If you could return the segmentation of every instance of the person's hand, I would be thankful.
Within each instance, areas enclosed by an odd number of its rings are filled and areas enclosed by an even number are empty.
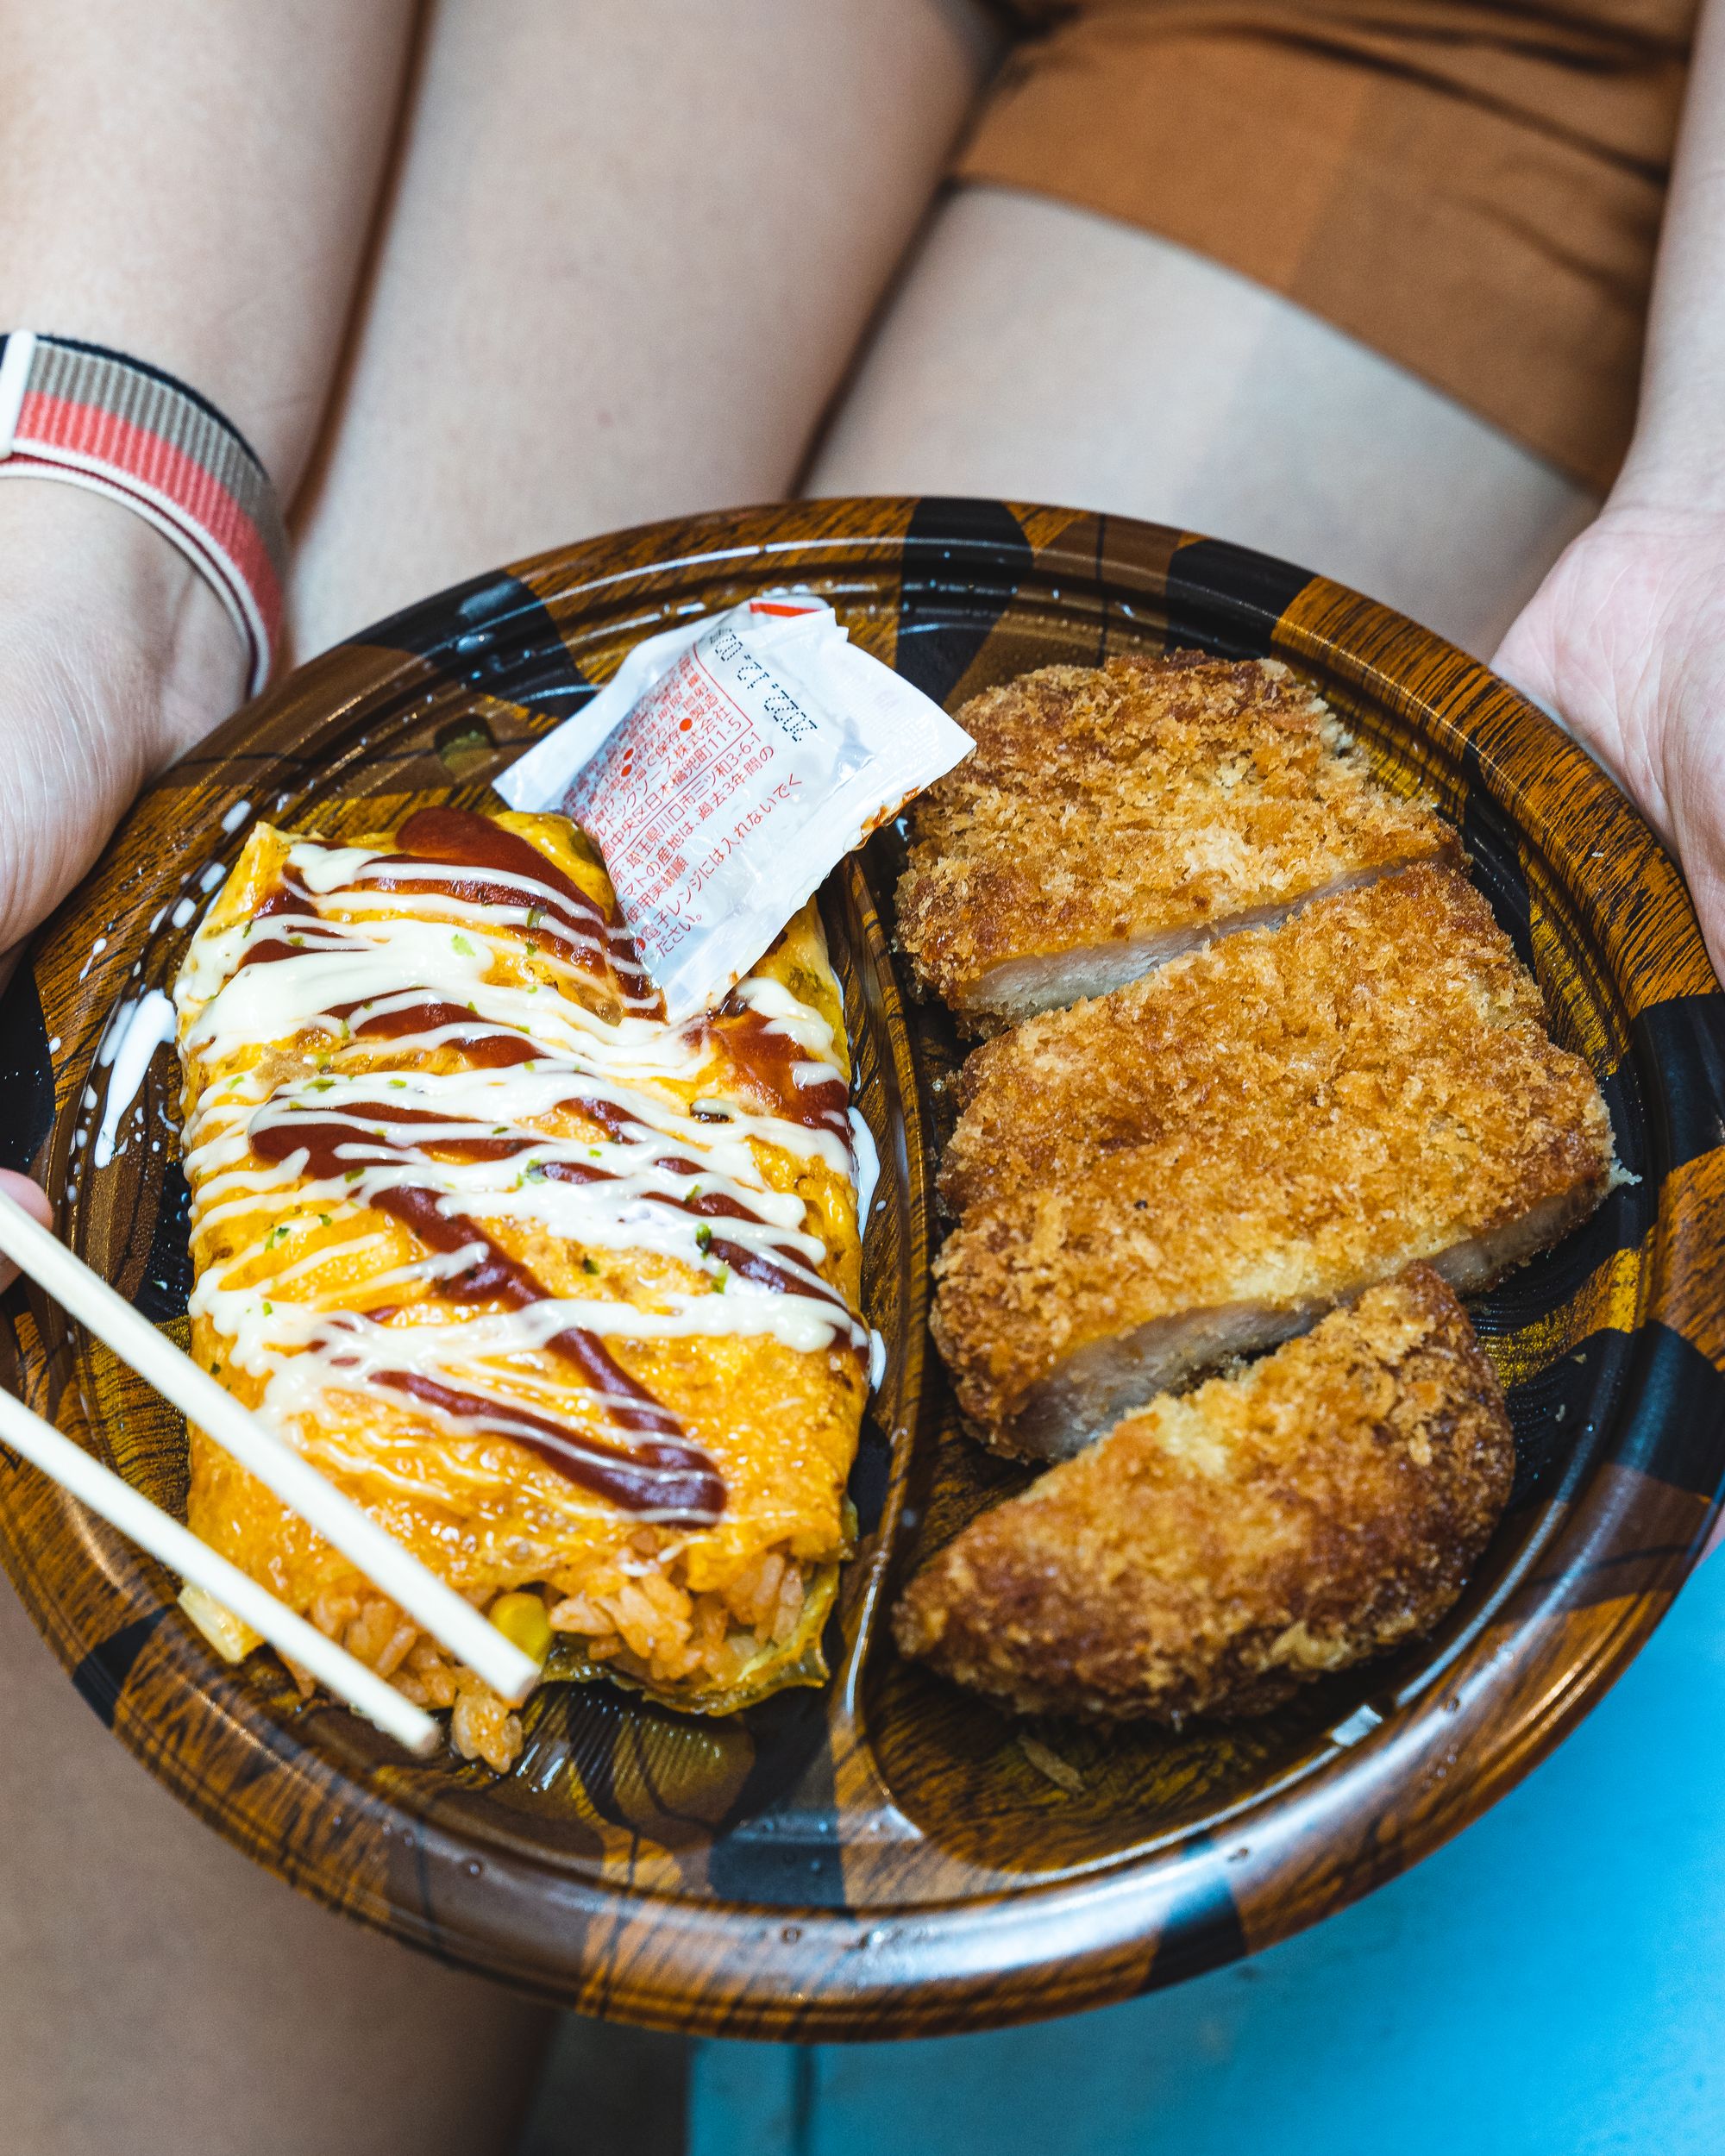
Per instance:
[[[1716,971],[1725,975],[1725,514],[1669,509],[1655,503],[1614,500],[1570,546],[1509,632],[1493,661],[1495,668],[1557,713],[1622,784],[1676,853],[1685,873]],[[1709,1536],[1705,1555],[1725,1545],[1725,1514]]]
[[[241,698],[244,668],[240,638],[204,580],[158,532],[122,505],[58,482],[25,479],[0,483],[0,955],[7,970],[19,944],[84,874],[142,784],[208,731]]]
[[[1618,780],[1678,856],[1691,892],[1716,968],[1725,975],[1725,511],[1673,507],[1646,493],[1613,498],[1593,524],[1571,543],[1507,635],[1493,661],[1495,668],[1557,714]]]
[[[159,534],[123,506],[54,481],[10,480],[0,485],[0,985],[12,971],[27,937],[89,868],[142,783],[199,737],[239,700],[244,668],[239,637],[203,580]],[[0,1169],[0,1187],[45,1221],[52,1217],[49,1201],[28,1179]],[[0,1261],[0,1289],[10,1283],[14,1269]]]

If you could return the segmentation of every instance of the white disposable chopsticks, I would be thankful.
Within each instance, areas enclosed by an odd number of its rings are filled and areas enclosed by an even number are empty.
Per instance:
[[[455,1591],[402,1546],[289,1445],[274,1437],[213,1379],[15,1201],[0,1193],[0,1250],[212,1438],[354,1562],[368,1580],[505,1699],[523,1700],[539,1678],[539,1667]],[[273,1638],[267,1626],[248,1616],[257,1630]],[[309,1657],[293,1649],[294,1658],[313,1667]]]
[[[419,1757],[430,1756],[442,1744],[442,1733],[432,1718],[347,1651],[293,1612],[117,1476],[0,1388],[0,1438],[182,1577],[207,1590],[279,1650],[308,1670],[319,1682]]]

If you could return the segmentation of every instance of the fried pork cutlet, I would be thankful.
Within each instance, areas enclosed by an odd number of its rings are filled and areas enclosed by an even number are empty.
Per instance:
[[[1501,1514],[1510,1489],[1514,1445],[1498,1383],[1450,1288],[1429,1269],[1416,1266],[1245,1371],[1180,1397],[1162,1395],[1083,1453],[971,1523],[913,1581],[894,1616],[900,1649],[1022,1713],[1063,1712],[1108,1720],[1251,1714],[1277,1704],[1306,1682],[1364,1660],[1429,1630],[1450,1608]]]
[[[1247,931],[1178,960],[1111,996],[1038,1018],[979,1050],[965,1069],[966,1104],[944,1169],[944,1195],[962,1218],[938,1259],[934,1330],[968,1423],[997,1451],[1066,1457],[1146,1398],[1225,1358],[1302,1332],[1327,1309],[1421,1260],[1469,1293],[1563,1236],[1601,1201],[1615,1173],[1610,1122],[1590,1068],[1547,1038],[1540,994],[1476,890],[1455,871],[1423,867],[1312,904],[1276,931]]]
[[[1272,924],[1316,894],[1362,883],[1420,860],[1456,861],[1455,842],[1433,813],[1383,788],[1322,699],[1277,661],[1226,661],[1184,652],[1165,659],[1117,658],[1101,669],[1051,666],[975,697],[958,715],[976,751],[920,797],[911,812],[913,844],[897,896],[900,940],[923,987],[940,995],[970,1029],[983,1031],[1120,987],[1178,953],[1240,928]]]

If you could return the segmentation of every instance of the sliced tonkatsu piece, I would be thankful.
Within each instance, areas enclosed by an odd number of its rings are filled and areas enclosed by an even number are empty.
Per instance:
[[[1430,1269],[1416,1266],[1245,1371],[1179,1397],[1162,1395],[1082,1454],[969,1524],[910,1585],[895,1614],[900,1647],[1023,1713],[1067,1713],[1106,1720],[1242,1715],[1272,1708],[1305,1682],[1367,1658],[1428,1631],[1452,1606],[1506,1504],[1513,1469],[1512,1435],[1495,1374],[1448,1287]]]
[[[1302,1332],[1327,1309],[1421,1260],[1469,1293],[1563,1236],[1601,1201],[1615,1173],[1610,1122],[1590,1068],[1547,1038],[1540,995],[1477,893],[1455,871],[1422,867],[1313,904],[1276,931],[1248,931],[1182,958],[1107,998],[1040,1018],[976,1053],[944,1183],[961,1224],[939,1256],[934,1329],[967,1420],[996,1450],[1066,1457],[1143,1401],[1225,1358]]]
[[[1400,799],[1373,779],[1363,756],[1317,693],[1277,661],[1228,661],[1184,652],[1165,659],[1120,658],[1101,668],[1051,666],[975,697],[958,715],[976,751],[919,799],[911,812],[913,846],[897,896],[899,937],[922,986],[944,999],[970,1029],[983,1031],[1120,987],[1178,953],[1240,928],[1273,923],[1318,893],[1361,883],[1417,861],[1458,859],[1454,838],[1427,807]]]

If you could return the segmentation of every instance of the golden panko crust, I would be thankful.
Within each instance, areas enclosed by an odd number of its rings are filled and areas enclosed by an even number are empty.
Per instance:
[[[975,1023],[1015,1006],[988,977],[1003,962],[1146,937],[1168,938],[1170,949],[1207,939],[1237,919],[1270,917],[1342,880],[1360,880],[1418,859],[1458,859],[1454,839],[1427,806],[1399,799],[1379,784],[1321,698],[1278,661],[1220,661],[1188,651],[1164,658],[1118,657],[1102,667],[1047,667],[974,698],[957,716],[977,744],[975,753],[919,797],[910,814],[913,842],[897,897],[899,937],[919,983]]]
[[[1065,1713],[1106,1720],[1243,1715],[1271,1708],[1304,1683],[1377,1655],[1430,1629],[1452,1606],[1506,1504],[1513,1472],[1513,1438],[1496,1378],[1453,1294],[1429,1269],[1416,1266],[1238,1376],[1155,1401],[1084,1452],[971,1523],[912,1582],[894,1615],[900,1649],[1022,1713]]]
[[[1547,1038],[1540,995],[1479,894],[1454,870],[1423,867],[1314,903],[1277,931],[1248,931],[1189,955],[1110,996],[1038,1018],[975,1051],[963,1075],[964,1108],[943,1171],[943,1194],[962,1220],[938,1257],[934,1331],[967,1419],[985,1440],[1014,1450],[1011,1426],[1032,1392],[1077,1351],[1196,1313],[1264,1307],[1294,1314],[1254,1339],[1271,1340],[1414,1262],[1442,1258],[1452,1280],[1471,1288],[1565,1232],[1606,1194],[1615,1167],[1610,1124],[1590,1068]]]

